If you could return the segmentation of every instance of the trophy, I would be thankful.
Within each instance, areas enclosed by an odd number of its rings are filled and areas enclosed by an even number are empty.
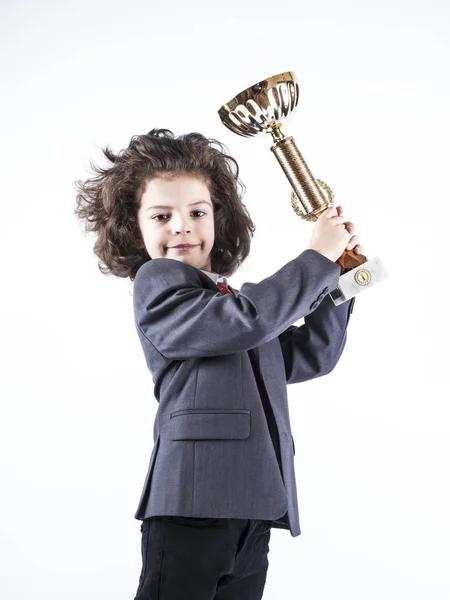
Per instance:
[[[293,189],[291,193],[291,204],[296,214],[307,221],[316,221],[321,213],[333,204],[334,194],[327,184],[313,177],[292,136],[286,137],[281,130],[282,121],[296,109],[299,98],[299,89],[295,72],[284,72],[257,83],[243,91],[221,107],[218,112],[221,120],[225,126],[238,135],[245,137],[253,137],[263,132],[272,134],[274,144],[271,148]],[[342,303],[389,276],[378,256],[368,261],[364,255],[355,253],[351,250],[345,250],[337,262],[342,269],[338,287],[329,293],[335,305]]]

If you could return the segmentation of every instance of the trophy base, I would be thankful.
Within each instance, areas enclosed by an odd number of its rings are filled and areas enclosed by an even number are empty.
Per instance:
[[[361,293],[387,278],[388,274],[379,257],[376,257],[368,261],[364,262],[362,266],[353,268],[340,276],[338,287],[330,292],[329,294],[334,304],[337,306]]]

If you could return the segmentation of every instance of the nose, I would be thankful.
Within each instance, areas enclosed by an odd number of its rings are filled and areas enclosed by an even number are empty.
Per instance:
[[[172,224],[172,229],[174,234],[177,233],[188,232],[190,231],[190,227],[188,223],[186,218],[180,215],[176,215],[178,216],[173,216],[171,220]]]

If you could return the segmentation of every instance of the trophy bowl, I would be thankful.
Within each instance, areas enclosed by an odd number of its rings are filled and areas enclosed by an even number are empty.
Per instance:
[[[279,122],[285,119],[297,106],[299,99],[299,88],[295,72],[284,72],[257,83],[238,94],[227,103],[222,106],[218,112],[222,123],[233,132],[244,137],[253,137],[264,131],[268,133],[279,130]]]

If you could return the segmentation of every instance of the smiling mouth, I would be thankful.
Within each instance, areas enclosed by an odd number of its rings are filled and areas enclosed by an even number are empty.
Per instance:
[[[167,250],[172,249],[179,252],[191,250],[199,246],[197,245],[191,245],[189,246],[181,246],[171,247],[167,247]]]

